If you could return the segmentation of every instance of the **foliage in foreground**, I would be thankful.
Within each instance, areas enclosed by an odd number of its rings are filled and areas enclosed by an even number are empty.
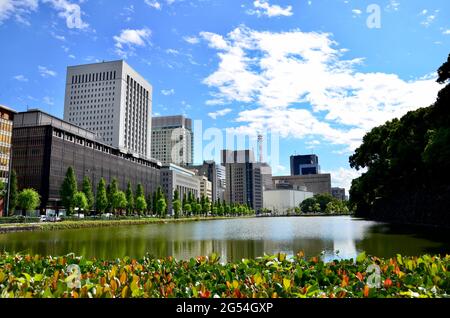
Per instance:
[[[63,257],[50,257],[0,254],[0,297],[63,297],[67,298],[90,297],[114,298],[137,297],[198,297],[202,298],[217,297],[250,298],[285,297],[329,297],[333,298],[364,297],[448,297],[450,289],[450,256],[442,257],[435,256],[409,257],[398,256],[392,259],[381,259],[374,257],[366,257],[364,253],[355,260],[336,260],[330,263],[324,263],[317,256],[307,261],[301,252],[291,259],[287,259],[285,254],[264,257],[253,260],[244,260],[234,263],[220,264],[218,256],[200,257],[186,261],[177,261],[171,257],[161,260],[145,257],[140,260],[125,258],[114,261],[89,260],[71,255]],[[374,264],[379,266],[381,277],[378,288],[368,285],[368,267]],[[78,265],[81,271],[81,281],[74,280],[77,271],[67,273],[72,264]]]

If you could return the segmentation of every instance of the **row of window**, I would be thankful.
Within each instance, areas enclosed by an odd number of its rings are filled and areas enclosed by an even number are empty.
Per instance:
[[[106,72],[102,72],[83,74],[77,75],[73,75],[72,78],[72,84],[79,84],[91,82],[106,81],[116,79],[116,71],[110,71]]]
[[[57,129],[54,129],[53,134],[56,137],[82,145],[105,153],[114,155],[125,159],[134,162],[147,166],[155,167],[155,164],[140,158],[130,157],[120,152],[117,154],[113,153],[114,149],[104,145],[96,143],[86,139],[67,133],[65,133]]]

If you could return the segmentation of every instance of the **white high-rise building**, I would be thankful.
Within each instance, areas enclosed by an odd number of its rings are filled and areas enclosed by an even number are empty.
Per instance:
[[[152,117],[152,157],[160,161],[164,164],[188,165],[192,164],[193,160],[193,143],[194,143],[192,127],[192,120],[182,115],[175,116]]]
[[[96,133],[107,144],[138,156],[151,158],[151,140],[152,86],[138,73],[134,70],[124,61],[116,61],[74,66],[67,67],[67,73],[64,112],[64,120]]]

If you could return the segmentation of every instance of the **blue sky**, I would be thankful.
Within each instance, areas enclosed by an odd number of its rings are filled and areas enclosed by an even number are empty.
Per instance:
[[[106,60],[124,59],[153,85],[153,113],[163,115],[183,113],[195,120],[202,120],[203,130],[213,127],[253,136],[256,132],[269,130],[280,136],[279,162],[271,162],[275,174],[289,174],[289,156],[294,153],[318,153],[322,171],[332,173],[332,184],[348,188],[350,180],[358,174],[348,167],[348,157],[359,144],[364,133],[387,120],[433,102],[439,87],[434,81],[435,71],[448,56],[450,45],[450,3],[446,0],[423,1],[419,0],[326,0],[258,0],[254,1],[206,0],[137,0],[133,1],[55,0],[0,0],[1,75],[0,80],[0,103],[21,111],[31,108],[40,108],[62,118],[66,66]],[[197,162],[203,158],[197,146],[195,157]]]

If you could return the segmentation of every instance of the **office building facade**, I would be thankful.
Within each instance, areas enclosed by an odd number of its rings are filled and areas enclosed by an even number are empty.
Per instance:
[[[277,215],[281,215],[285,214],[289,212],[293,212],[294,209],[299,207],[302,202],[308,198],[313,198],[313,193],[311,192],[288,189],[274,189],[264,191],[264,209],[269,210],[272,214]]]
[[[334,198],[344,201],[348,198],[346,196],[346,192],[345,188],[334,187],[331,189],[331,193]]]
[[[312,174],[310,175],[281,176],[276,176],[272,177],[273,185],[275,189],[283,189],[290,188],[296,190],[305,190],[312,193],[317,194],[331,194],[331,174]]]
[[[206,176],[197,176],[198,180],[199,178],[200,186],[200,197],[203,197],[208,198],[209,202],[213,202],[212,197],[213,199],[212,192],[212,182],[210,182]]]
[[[222,150],[222,163],[225,167],[226,173],[226,181],[225,200],[229,203],[236,203],[249,205],[256,211],[260,211],[263,207],[263,174],[261,163],[255,163],[253,151],[249,150],[234,151],[226,150]]]
[[[124,61],[116,61],[74,66],[67,67],[67,72],[64,109],[64,120],[70,123],[95,133],[101,137],[103,143],[140,157],[151,158],[151,125],[152,103],[152,86],[138,73],[134,70]]]
[[[320,174],[320,167],[318,157],[317,155],[312,154],[310,155],[295,155],[290,157],[290,161],[291,173],[292,176],[303,175]]]
[[[205,176],[211,182],[212,186],[212,202],[215,202],[220,199],[222,202],[224,199],[224,195],[226,187],[225,172],[225,167],[218,163],[209,159],[208,161],[204,161],[202,165],[189,165],[185,167],[190,170],[195,172],[199,176]]]
[[[174,164],[169,164],[167,165],[163,165],[161,169],[160,180],[161,185],[164,192],[166,196],[168,204],[167,208],[170,215],[173,215],[173,197],[176,189],[178,191],[179,195],[182,200],[185,194],[187,198],[190,192],[196,198],[200,198],[200,181],[194,172]]]
[[[152,149],[151,153],[152,157],[160,161],[164,164],[169,164],[171,163],[182,166],[192,164],[193,160],[193,143],[194,141],[192,127],[192,120],[181,115],[175,116],[153,117],[152,120],[152,131],[151,135],[152,143]]]
[[[12,155],[12,167],[16,170],[19,189],[33,188],[41,194],[41,209],[53,209],[57,210],[63,208],[61,203],[60,190],[68,168],[73,166],[80,187],[85,176],[90,178],[95,189],[101,177],[108,183],[115,177],[118,181],[119,188],[125,190],[129,180],[135,186],[141,182],[146,194],[154,192],[160,183],[160,171],[161,165],[158,161],[139,158],[104,143],[96,134],[38,110],[31,110],[27,112],[18,113],[14,119]]]
[[[12,131],[13,127],[13,119],[16,112],[6,106],[0,105],[0,182],[2,182],[6,191],[7,191],[10,174],[11,152]],[[7,206],[6,198],[0,198],[0,217],[4,215],[6,210]]]

